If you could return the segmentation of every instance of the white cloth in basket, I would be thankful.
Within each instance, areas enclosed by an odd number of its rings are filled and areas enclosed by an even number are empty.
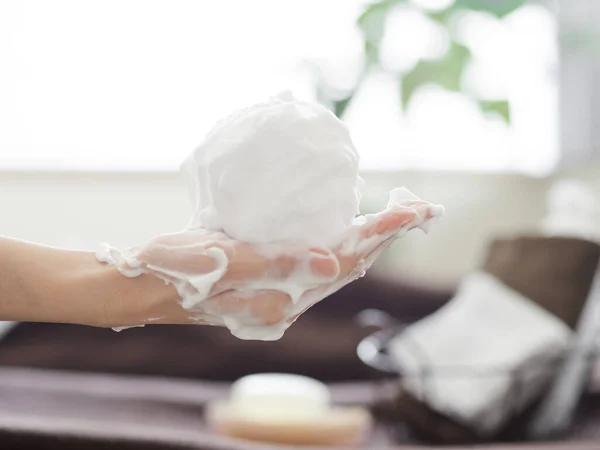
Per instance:
[[[400,371],[407,375],[403,379],[404,388],[432,408],[484,435],[489,435],[498,430],[515,411],[515,407],[522,409],[538,394],[550,377],[555,362],[567,350],[572,334],[571,329],[558,318],[487,273],[478,272],[466,277],[452,300],[432,315],[408,327],[390,342],[389,349],[392,358]],[[417,376],[424,370],[429,370],[430,376]]]

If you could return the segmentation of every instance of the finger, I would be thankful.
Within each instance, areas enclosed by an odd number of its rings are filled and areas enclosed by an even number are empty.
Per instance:
[[[340,276],[349,276],[354,273],[359,264],[370,267],[379,254],[388,247],[399,237],[399,233],[421,225],[425,221],[431,219],[433,215],[427,207],[423,213],[423,207],[431,204],[421,201],[413,201],[394,205],[382,212],[372,216],[366,216],[363,224],[358,226],[358,231],[353,229],[337,252],[340,265]],[[366,258],[370,258],[367,264]]]
[[[245,285],[249,282],[261,280],[276,281],[285,280],[298,271],[304,273],[308,271],[313,275],[326,280],[336,277],[339,271],[337,259],[331,251],[321,248],[307,249],[303,247],[291,247],[285,250],[290,253],[277,256],[267,254],[261,254],[261,246],[240,245],[239,249],[231,259],[226,272],[223,277],[215,286],[216,291],[228,290]]]
[[[357,229],[351,230],[336,252],[339,262],[341,277],[347,277],[354,271],[358,263],[367,255],[371,253],[380,245],[416,219],[418,213],[412,208],[405,207],[386,210],[376,215],[372,216],[366,218],[366,222],[358,227]]]
[[[376,215],[376,219],[374,223],[368,221],[362,226],[365,231],[364,237],[369,237],[375,234],[387,234],[399,231],[404,228],[411,228],[411,225],[418,226],[424,222],[433,218],[436,214],[440,215],[439,207],[424,201],[417,200],[389,206],[386,210]]]
[[[286,319],[286,323],[290,325],[300,317],[305,312],[319,302],[338,291],[357,278],[350,276],[338,277],[338,279],[332,283],[319,286],[304,293],[297,304],[294,307],[293,314]],[[356,264],[351,267],[355,268]]]
[[[237,243],[234,246],[235,250],[229,259],[229,264],[226,272],[222,280],[223,283],[233,285],[259,279],[266,276],[279,279],[288,275],[294,268],[298,262],[297,258],[289,255],[280,255],[276,256],[258,253],[252,246],[247,244]]]
[[[418,227],[423,228],[431,220],[443,213],[443,208],[421,201],[414,201],[401,205],[394,205],[378,215],[376,221],[373,223],[366,222],[362,227],[361,235],[363,239],[362,243],[357,246],[357,252],[364,257],[372,252],[385,240],[392,238],[392,241],[400,237],[408,231]],[[381,236],[381,240],[376,238]]]
[[[362,227],[361,236],[364,238],[368,238],[377,235],[387,235],[396,232],[417,219],[417,212],[414,208],[406,206],[406,207],[395,208],[386,210],[378,214],[376,220],[372,223],[367,223]]]
[[[329,250],[318,248],[306,249],[302,247],[288,249],[290,254],[274,256],[272,251],[261,254],[262,247],[250,245],[232,240],[222,233],[209,234],[201,231],[199,233],[189,232],[161,236],[148,243],[136,256],[141,262],[168,271],[189,274],[208,274],[217,268],[217,264],[213,256],[209,254],[214,248],[224,252],[228,259],[227,270],[212,292],[220,292],[253,280],[264,278],[278,280],[285,279],[300,264],[308,261],[310,270],[320,277],[333,277],[339,271],[335,257]]]
[[[330,278],[338,276],[340,272],[340,265],[338,260],[333,253],[329,252],[329,255],[326,257],[313,257],[310,262],[310,266],[314,274],[318,276],[326,278]]]
[[[155,268],[171,272],[177,272],[190,275],[198,275],[207,274],[217,269],[218,263],[213,252],[218,251],[224,252],[227,259],[227,269],[221,281],[226,284],[240,283],[250,279],[259,278],[267,272],[272,271],[276,268],[282,272],[290,271],[296,262],[290,257],[281,257],[273,261],[257,253],[248,245],[231,240],[220,234],[216,236],[204,233],[196,234],[184,233],[162,236],[152,241],[141,250],[136,256],[142,262]]]
[[[210,298],[203,302],[203,309],[209,314],[224,318],[232,318],[248,325],[273,325],[279,323],[287,317],[288,312],[292,304],[291,298],[283,292],[271,290],[263,290],[250,293],[235,291],[231,290]]]
[[[391,246],[396,239],[396,236],[392,236],[382,242],[372,251],[369,254],[365,255],[365,259],[375,257],[375,258],[379,256],[384,250]]]
[[[368,238],[375,235],[385,235],[396,232],[413,222],[418,218],[418,214],[417,210],[418,206],[425,205],[425,202],[414,202],[408,205],[395,205],[375,215],[375,221],[368,221],[363,225],[361,234],[363,238]]]
[[[173,272],[179,272],[191,274],[196,274],[209,273],[217,268],[217,262],[209,250],[210,246],[200,243],[175,246],[166,245],[162,243],[150,243],[141,249],[136,256],[139,261],[147,265],[155,266]]]

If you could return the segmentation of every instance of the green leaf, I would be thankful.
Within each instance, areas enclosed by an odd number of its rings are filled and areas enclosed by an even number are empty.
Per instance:
[[[501,18],[515,11],[529,1],[527,0],[455,0],[455,7],[476,11],[490,13],[496,17]]]
[[[444,10],[440,11],[427,13],[427,16],[432,20],[446,27],[448,27],[450,20],[457,11],[458,9],[454,4],[448,8]]]
[[[318,83],[316,86],[316,93],[317,101],[331,111],[341,120],[348,106],[352,100],[357,90],[352,90],[347,96],[341,99],[333,99],[327,92],[323,83]]]
[[[341,100],[334,101],[333,104],[333,111],[336,116],[340,119],[342,119],[345,112],[354,95],[353,94]]]
[[[379,46],[372,43],[368,41],[365,41],[364,46],[365,64],[368,66],[375,64],[379,61]]]
[[[495,101],[480,101],[479,103],[481,108],[484,113],[494,113],[500,115],[504,119],[506,123],[510,123],[510,106],[508,101],[504,100],[497,100]]]
[[[406,109],[413,95],[421,86],[432,83],[454,92],[460,92],[463,71],[470,60],[471,54],[468,48],[454,41],[452,41],[446,54],[440,59],[432,61],[419,61],[412,70],[403,76],[401,80],[402,98],[402,103],[403,109]]]

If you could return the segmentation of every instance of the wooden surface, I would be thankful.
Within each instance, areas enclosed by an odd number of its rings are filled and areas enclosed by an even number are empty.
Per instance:
[[[3,447],[18,450],[22,448],[56,449],[60,448],[113,449],[146,448],[150,449],[243,450],[256,450],[292,447],[275,447],[232,440],[215,435],[205,426],[203,418],[204,406],[207,402],[227,395],[228,385],[224,383],[211,383],[144,377],[84,374],[28,369],[0,369],[0,437]],[[334,402],[345,404],[369,404],[375,397],[378,389],[371,384],[359,383],[331,385]],[[471,448],[504,450],[508,449],[589,450],[600,448],[600,441],[584,433],[578,436],[577,441],[553,444],[487,446]],[[377,430],[366,449],[427,449],[432,447],[394,444],[390,436],[382,430]],[[595,407],[600,414],[600,398]],[[600,422],[590,426],[600,430]]]

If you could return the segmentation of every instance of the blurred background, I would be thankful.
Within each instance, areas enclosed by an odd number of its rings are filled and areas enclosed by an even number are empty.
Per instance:
[[[269,0],[215,2],[178,0],[174,2],[139,0],[97,2],[24,0],[0,2],[0,181],[1,233],[49,244],[88,249],[105,240],[118,246],[135,244],[154,234],[181,229],[191,210],[178,169],[180,162],[202,139],[213,123],[234,110],[289,88],[300,98],[317,100],[332,108],[348,125],[361,155],[364,176],[368,183],[362,208],[368,212],[385,203],[387,189],[403,184],[423,198],[447,206],[449,221],[431,237],[411,236],[387,255],[387,266],[396,276],[450,285],[477,264],[480,251],[490,235],[536,228],[543,213],[545,192],[553,178],[567,174],[597,184],[598,136],[594,126],[600,105],[596,100],[598,61],[594,25],[600,16],[600,7],[592,0],[551,1],[431,0],[306,0],[298,3]]]
[[[581,331],[579,317],[600,317],[583,309],[599,296],[591,287],[598,264],[600,224],[597,208],[600,195],[600,2],[596,0],[226,0],[103,0],[0,0],[0,234],[60,247],[93,250],[103,241],[118,247],[134,246],[157,234],[178,231],[187,223],[192,207],[178,166],[216,122],[233,111],[288,89],[300,98],[322,102],[347,124],[360,154],[364,188],[362,212],[374,212],[386,204],[388,190],[403,185],[422,198],[446,206],[448,219],[428,236],[415,232],[393,245],[365,277],[312,308],[276,343],[235,340],[227,330],[208,327],[152,326],[115,333],[111,330],[60,324],[21,324],[8,330],[0,347],[0,400],[2,411],[45,420],[44,425],[65,416],[80,433],[79,412],[108,432],[130,423],[149,436],[181,430],[196,433],[204,403],[227,393],[228,383],[250,373],[275,371],[303,374],[328,382],[364,382],[361,388],[347,390],[343,402],[366,404],[362,391],[384,375],[373,348],[364,346],[377,325],[402,335],[396,325],[429,316],[444,304],[456,305],[455,287],[480,265],[506,286],[560,319],[568,334]],[[495,294],[482,290],[467,315],[448,316],[449,329],[425,333],[425,341],[455,344],[452,362],[475,355],[492,362],[503,345],[512,347],[505,354],[521,360],[498,366],[508,371],[536,360],[523,344],[545,328],[531,323],[512,329],[516,319],[487,312]],[[408,424],[431,442],[473,441],[473,436],[450,426],[396,384],[397,393],[383,396],[396,402],[393,423]],[[600,376],[596,376],[591,431],[597,449],[600,414]],[[561,180],[567,182],[554,200],[562,209],[548,222],[548,195]],[[543,222],[580,239],[541,239]],[[584,328],[586,349],[598,350],[598,324]],[[577,404],[588,373],[565,381],[577,391],[570,398]],[[10,371],[8,367],[61,370],[61,374]],[[168,381],[139,382],[122,375],[169,377]],[[466,384],[465,399],[484,394]],[[3,417],[0,413],[0,443],[5,441]],[[380,309],[375,315],[365,320],[364,309]],[[557,405],[568,409],[571,403],[561,398]],[[393,375],[406,376],[397,363]],[[30,444],[21,448],[56,448]]]

